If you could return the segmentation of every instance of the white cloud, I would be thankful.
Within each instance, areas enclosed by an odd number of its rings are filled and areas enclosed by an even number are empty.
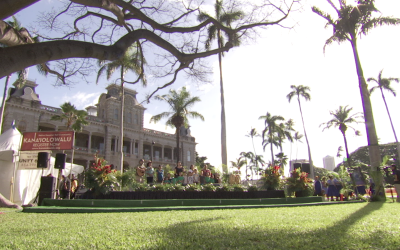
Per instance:
[[[78,92],[72,95],[65,94],[61,97],[62,103],[69,102],[70,102],[78,108],[76,109],[84,109],[88,106],[90,106],[96,104],[101,93],[98,92],[94,93],[87,93],[78,91]],[[58,100],[61,98],[55,98]]]

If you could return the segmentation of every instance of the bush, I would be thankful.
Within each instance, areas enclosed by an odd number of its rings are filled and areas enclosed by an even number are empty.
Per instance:
[[[211,183],[209,184],[207,184],[203,185],[203,190],[206,191],[216,191],[217,187],[215,186]]]
[[[246,188],[240,184],[237,184],[233,185],[233,191],[236,192],[245,192],[246,190]]]
[[[254,192],[259,190],[258,189],[257,186],[251,185],[248,187],[248,191],[250,192]]]

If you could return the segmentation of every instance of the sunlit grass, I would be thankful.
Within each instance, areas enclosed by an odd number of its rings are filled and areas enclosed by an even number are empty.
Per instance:
[[[400,205],[395,203],[362,203],[319,206],[226,210],[174,211],[162,212],[119,213],[69,214],[42,214],[14,212],[15,210],[0,209],[4,213],[0,214],[0,249],[399,249],[400,243],[400,218],[398,214],[400,210]]]

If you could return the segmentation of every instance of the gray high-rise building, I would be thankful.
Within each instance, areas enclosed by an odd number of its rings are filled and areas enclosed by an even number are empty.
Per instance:
[[[335,167],[335,161],[333,156],[327,156],[323,158],[323,162],[324,168],[330,171],[334,171],[333,170]]]

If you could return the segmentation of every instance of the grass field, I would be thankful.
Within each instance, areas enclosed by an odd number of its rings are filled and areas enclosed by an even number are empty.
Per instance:
[[[127,213],[62,214],[48,214],[22,213],[12,209],[0,208],[0,249],[400,249],[400,203],[375,203],[364,203],[284,208],[274,208],[198,211],[182,211]]]

